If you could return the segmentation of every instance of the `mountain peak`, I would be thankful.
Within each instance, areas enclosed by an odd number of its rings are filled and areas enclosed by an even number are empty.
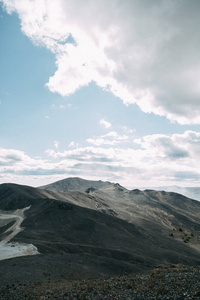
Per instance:
[[[54,182],[54,183],[39,187],[41,189],[43,189],[51,191],[58,191],[62,192],[71,191],[84,191],[90,188],[99,189],[104,189],[109,187],[113,185],[114,184],[107,181],[105,182],[100,180],[98,181],[93,181],[84,179],[77,177],[71,177],[65,179]]]

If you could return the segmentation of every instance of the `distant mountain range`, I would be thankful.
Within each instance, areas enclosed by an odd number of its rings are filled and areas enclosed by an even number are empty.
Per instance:
[[[200,201],[200,187],[187,187],[171,186],[164,186],[162,187],[154,188],[152,189],[158,190],[162,190],[171,192],[175,192],[183,195],[189,198]]]
[[[152,190],[129,190],[117,184],[100,181],[90,181],[79,178],[68,178],[42,187],[36,188],[13,184],[0,184],[0,269],[8,268],[13,281],[16,275],[24,283],[31,279],[44,281],[51,280],[81,278],[136,272],[156,267],[174,264],[195,265],[200,263],[200,202],[188,198],[178,193]],[[2,284],[6,282],[8,275],[1,273],[0,278]],[[17,268],[22,270],[21,274],[17,274]]]

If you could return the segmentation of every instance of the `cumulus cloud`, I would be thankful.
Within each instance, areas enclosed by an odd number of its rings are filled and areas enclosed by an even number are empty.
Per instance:
[[[124,147],[123,149],[121,144],[111,145],[106,144],[97,145],[91,142],[91,146],[83,147],[75,147],[75,143],[71,144],[71,148],[62,152],[55,148],[46,150],[47,159],[33,158],[22,151],[11,149],[0,148],[0,181],[9,181],[13,182],[17,180],[23,183],[27,180],[27,176],[35,182],[51,182],[65,177],[78,176],[85,178],[97,180],[101,179],[104,180],[117,181],[126,186],[158,186],[171,185],[192,186],[199,185],[200,175],[200,161],[199,157],[200,149],[200,132],[190,131],[186,131],[182,134],[162,135],[157,134],[145,136],[141,139],[134,140],[138,147]],[[105,136],[107,137],[121,138],[117,133],[112,131]]]
[[[122,144],[122,142],[127,142],[129,141],[129,137],[126,135],[121,135],[114,131],[112,131],[104,135],[102,135],[98,138],[91,138],[87,139],[87,142],[96,146],[105,145],[113,145],[113,146],[118,144]]]
[[[176,184],[185,185],[193,185],[198,184],[200,177],[200,165],[199,161],[200,145],[200,132],[187,131],[182,134],[164,135],[152,135],[146,136],[141,139],[134,141],[140,146],[139,149],[129,148],[118,148],[111,145],[107,148],[103,148],[103,144],[99,145],[93,143],[93,146],[79,148],[62,152],[57,152],[53,150],[48,150],[47,154],[54,159],[64,162],[74,162],[74,168],[82,174],[86,172],[94,171],[98,170],[98,175],[102,171],[101,175],[112,181],[116,178],[123,184],[130,186],[145,186],[172,185]]]
[[[134,143],[140,144],[143,149],[146,150],[151,151],[151,156],[173,160],[184,159],[184,158],[188,159],[198,160],[200,147],[200,133],[192,131],[186,131],[182,134],[178,134],[168,135],[159,134],[149,135],[144,137],[140,139],[136,139]]]
[[[71,148],[78,148],[79,144],[74,142],[75,141],[73,141],[69,143],[68,147]]]
[[[74,148],[75,146],[75,142],[73,141],[69,143],[68,147],[70,148]]]
[[[101,118],[100,123],[104,128],[110,128],[111,126],[111,124],[107,121],[103,119],[102,120]]]
[[[12,149],[8,149],[0,148],[0,166],[12,165],[16,164],[16,163],[21,161],[26,158],[24,153],[23,152]]]
[[[28,156],[25,152],[18,150],[14,149],[10,149],[0,148],[0,173],[3,174],[18,174],[24,170],[36,170],[40,165],[40,167],[44,167],[47,161],[43,160],[39,158],[32,158]],[[49,166],[47,162],[47,164],[47,169]]]
[[[59,142],[58,141],[54,141],[54,146],[57,150],[59,147]]]
[[[104,89],[110,91],[127,105],[135,103],[146,113],[154,113],[166,117],[172,121],[176,121],[182,124],[200,123],[200,108],[199,104],[200,88],[199,82],[200,70],[199,52],[200,44],[199,17],[200,4],[198,0],[189,1],[185,0],[157,0],[153,1],[145,0],[128,0],[124,1],[116,0],[86,1],[73,0],[1,0],[8,12],[17,12],[20,18],[23,32],[35,43],[46,47],[55,54],[57,70],[53,76],[49,78],[47,85],[51,91],[66,96],[87,85],[92,81]]]
[[[131,129],[126,126],[123,126],[122,128],[124,132],[125,132],[129,134],[133,134],[135,131],[135,129]]]
[[[25,152],[19,150],[13,149],[8,149],[0,147],[0,182],[9,182],[32,185],[37,186],[48,183],[53,180],[57,180],[67,176],[68,172],[74,164],[73,162],[65,162],[65,164],[61,163],[55,163],[51,160],[44,159],[33,157],[28,156]]]

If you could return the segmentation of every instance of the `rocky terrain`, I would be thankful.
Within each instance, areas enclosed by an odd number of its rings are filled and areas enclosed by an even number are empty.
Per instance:
[[[12,293],[21,295],[19,299],[24,299],[29,292],[35,297],[48,297],[45,293],[49,290],[49,298],[59,294],[59,299],[76,299],[80,293],[82,299],[132,299],[139,297],[146,300],[144,292],[149,286],[149,297],[166,297],[170,295],[165,283],[170,286],[175,284],[172,278],[184,278],[185,273],[194,281],[194,287],[190,297],[198,296],[197,282],[199,282],[200,249],[200,202],[188,198],[176,193],[150,190],[128,190],[118,184],[99,181],[89,181],[78,178],[70,178],[39,188],[35,188],[13,184],[0,184],[0,255],[3,251],[2,244],[16,253],[11,259],[0,258],[0,281],[1,299],[12,299]],[[161,274],[153,280],[155,287],[150,289],[149,281],[155,272]],[[158,293],[156,286],[159,282],[164,285],[163,293]],[[177,288],[177,297],[186,293],[186,289]],[[104,289],[104,282],[107,289],[102,293],[97,289]],[[69,284],[71,293],[66,290]],[[109,295],[108,286],[112,287]],[[29,252],[21,250],[27,248]],[[16,222],[18,226],[16,232]]]
[[[41,282],[30,282],[26,284],[6,284],[0,291],[0,295],[1,299],[48,299],[120,299],[173,299],[200,299],[200,288],[199,284],[200,280],[200,267],[185,267],[177,265],[177,266],[172,265],[164,268],[160,268],[144,273],[105,277],[105,278],[74,280],[69,280]]]

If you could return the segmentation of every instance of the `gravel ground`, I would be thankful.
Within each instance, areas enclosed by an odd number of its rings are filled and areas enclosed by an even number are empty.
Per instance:
[[[94,279],[52,282],[20,285],[21,284],[9,286],[8,285],[0,290],[0,299],[77,299],[148,299],[200,299],[200,267],[169,266],[170,267],[155,269],[149,272],[138,274],[133,274],[102,278],[104,279]]]

